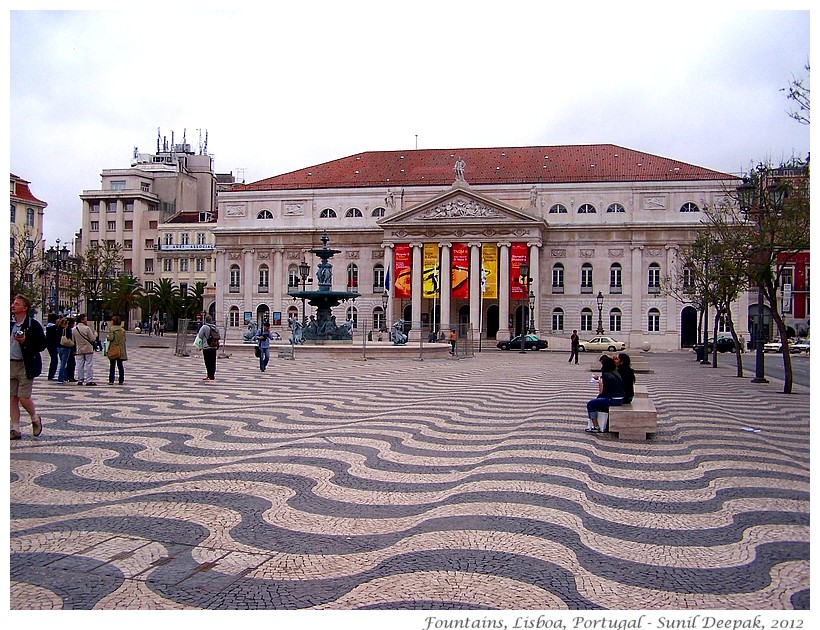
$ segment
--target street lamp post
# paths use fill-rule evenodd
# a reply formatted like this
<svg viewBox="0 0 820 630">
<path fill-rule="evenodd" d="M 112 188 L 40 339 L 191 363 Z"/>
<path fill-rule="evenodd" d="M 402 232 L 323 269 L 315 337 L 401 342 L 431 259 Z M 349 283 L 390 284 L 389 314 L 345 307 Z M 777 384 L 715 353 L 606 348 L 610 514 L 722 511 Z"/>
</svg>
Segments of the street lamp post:
<svg viewBox="0 0 820 630">
<path fill-rule="evenodd" d="M 55 270 L 55 312 L 60 313 L 60 271 L 65 265 L 68 259 L 69 253 L 67 246 L 60 247 L 60 239 L 56 239 L 56 246 L 51 246 L 47 251 L 47 257 L 50 264 Z"/>
<path fill-rule="evenodd" d="M 389 297 L 387 289 L 385 289 L 381 296 L 383 312 L 384 321 L 381 328 L 387 329 L 387 308 L 389 300 Z"/>
<path fill-rule="evenodd" d="M 600 290 L 596 296 L 596 300 L 598 309 L 598 324 L 596 334 L 600 336 L 604 334 L 604 330 L 602 320 L 602 309 L 604 300 L 604 296 Z"/>
<path fill-rule="evenodd" d="M 529 277 L 529 265 L 526 263 L 521 263 L 519 271 L 519 281 L 522 286 L 523 292 L 521 310 L 521 325 L 520 334 L 521 346 L 520 353 L 526 353 L 525 346 L 525 339 L 527 331 L 528 300 L 529 298 L 529 284 L 531 281 Z"/>
<path fill-rule="evenodd" d="M 532 279 L 528 277 L 527 290 L 528 299 L 529 307 L 529 323 L 528 334 L 535 334 L 535 328 L 534 324 L 535 320 L 534 313 L 534 309 L 536 298 L 535 293 L 531 292 L 531 287 Z"/>
<path fill-rule="evenodd" d="M 742 185 L 737 188 L 738 197 L 741 211 L 748 220 L 749 214 L 754 213 L 756 218 L 758 233 L 762 246 L 764 226 L 764 213 L 768 211 L 764 189 L 766 182 L 766 167 L 760 163 L 757 168 L 757 182 L 752 178 L 744 178 Z M 751 382 L 756 383 L 769 383 L 765 376 L 764 339 L 763 335 L 764 325 L 764 289 L 762 275 L 762 271 L 758 269 L 757 323 L 755 333 L 755 376 Z M 776 207 L 783 200 L 784 194 L 782 188 L 774 181 L 768 188 Z"/>
</svg>

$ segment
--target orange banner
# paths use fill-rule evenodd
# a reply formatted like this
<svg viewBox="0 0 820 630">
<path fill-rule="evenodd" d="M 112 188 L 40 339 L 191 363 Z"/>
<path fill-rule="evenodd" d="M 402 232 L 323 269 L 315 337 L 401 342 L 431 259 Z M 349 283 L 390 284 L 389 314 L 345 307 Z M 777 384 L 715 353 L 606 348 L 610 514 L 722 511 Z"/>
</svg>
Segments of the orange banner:
<svg viewBox="0 0 820 630">
<path fill-rule="evenodd" d="M 528 262 L 528 247 L 526 243 L 512 243 L 510 253 L 510 298 L 514 300 L 522 300 L 524 297 L 524 290 L 520 280 L 520 265 Z"/>
<path fill-rule="evenodd" d="M 396 244 L 394 248 L 394 274 L 395 278 L 394 287 L 394 298 L 411 298 L 412 266 L 411 249 L 409 244 Z"/>
<path fill-rule="evenodd" d="M 460 243 L 454 243 L 452 246 L 452 284 L 451 297 L 454 299 L 465 299 L 469 298 L 469 275 L 470 253 L 469 248 L 466 244 Z"/>
</svg>

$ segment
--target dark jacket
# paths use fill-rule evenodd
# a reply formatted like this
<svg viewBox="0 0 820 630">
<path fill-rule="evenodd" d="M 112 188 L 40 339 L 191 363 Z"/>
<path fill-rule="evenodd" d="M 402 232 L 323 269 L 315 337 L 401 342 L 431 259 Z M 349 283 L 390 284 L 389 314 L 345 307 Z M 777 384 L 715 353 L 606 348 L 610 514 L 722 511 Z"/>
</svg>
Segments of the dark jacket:
<svg viewBox="0 0 820 630">
<path fill-rule="evenodd" d="M 55 324 L 47 324 L 45 331 L 46 342 L 48 350 L 56 350 L 60 344 L 60 337 L 61 339 L 63 329 Z"/>
<path fill-rule="evenodd" d="M 28 314 L 19 329 L 26 333 L 26 340 L 21 346 L 21 351 L 27 377 L 34 378 L 40 375 L 42 371 L 42 362 L 40 353 L 46 349 L 46 340 L 45 333 L 40 323 Z M 15 326 L 12 321 L 10 331 Z"/>
</svg>

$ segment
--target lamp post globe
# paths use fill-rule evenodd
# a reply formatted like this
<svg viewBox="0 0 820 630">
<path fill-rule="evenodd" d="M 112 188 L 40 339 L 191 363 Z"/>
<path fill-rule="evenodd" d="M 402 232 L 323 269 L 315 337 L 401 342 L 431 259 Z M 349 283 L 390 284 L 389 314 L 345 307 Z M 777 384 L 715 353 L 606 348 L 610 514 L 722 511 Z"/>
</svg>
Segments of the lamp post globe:
<svg viewBox="0 0 820 630">
<path fill-rule="evenodd" d="M 596 297 L 596 301 L 598 309 L 598 324 L 596 334 L 600 336 L 604 334 L 604 330 L 602 322 L 602 312 L 604 297 L 601 291 L 599 291 Z"/>
</svg>

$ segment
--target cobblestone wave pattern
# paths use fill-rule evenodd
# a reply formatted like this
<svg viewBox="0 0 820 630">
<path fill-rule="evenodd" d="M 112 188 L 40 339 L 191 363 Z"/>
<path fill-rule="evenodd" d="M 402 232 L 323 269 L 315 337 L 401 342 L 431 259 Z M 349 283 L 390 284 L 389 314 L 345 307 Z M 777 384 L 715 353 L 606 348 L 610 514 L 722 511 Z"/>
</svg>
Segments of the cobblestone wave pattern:
<svg viewBox="0 0 820 630">
<path fill-rule="evenodd" d="M 562 353 L 485 353 L 469 360 L 273 361 L 265 375 L 256 371 L 254 359 L 239 355 L 220 361 L 216 382 L 203 384 L 200 357 L 172 358 L 167 350 L 136 348 L 128 354 L 126 385 L 90 388 L 37 382 L 36 394 L 45 423 L 44 435 L 11 444 L 11 608 L 116 609 L 807 609 L 809 605 L 809 396 L 778 394 L 778 385 L 756 386 L 733 376 L 733 368 L 710 370 L 683 355 L 649 355 L 655 374 L 640 375 L 659 411 L 659 432 L 646 443 L 585 434 L 584 402 L 594 395 L 587 365 L 568 366 Z"/>
</svg>

